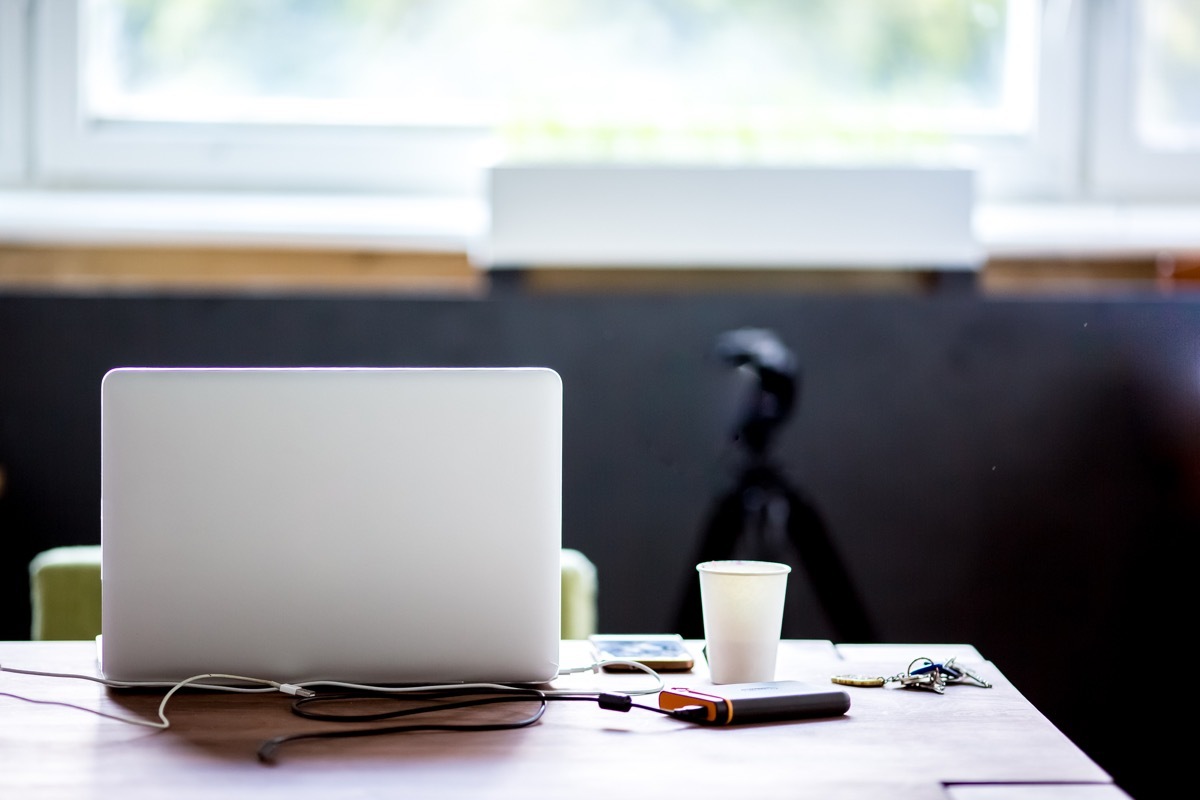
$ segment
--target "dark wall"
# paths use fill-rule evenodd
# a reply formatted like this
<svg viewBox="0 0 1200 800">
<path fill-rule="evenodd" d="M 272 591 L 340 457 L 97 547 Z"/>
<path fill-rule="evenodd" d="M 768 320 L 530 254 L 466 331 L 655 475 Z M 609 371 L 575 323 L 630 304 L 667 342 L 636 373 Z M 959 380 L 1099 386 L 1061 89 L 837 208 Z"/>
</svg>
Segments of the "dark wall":
<svg viewBox="0 0 1200 800">
<path fill-rule="evenodd" d="M 1153 748 L 1142 738 L 1148 714 L 1136 692 L 1114 691 L 1113 669 L 1192 632 L 1183 626 L 1183 552 L 1200 527 L 1200 300 L 1169 298 L 1008 301 L 953 294 L 923 297 L 812 296 L 798 297 L 532 297 L 515 294 L 490 300 L 329 297 L 0 297 L 0 461 L 8 471 L 8 490 L 1 502 L 0 638 L 29 636 L 27 561 L 46 546 L 99 542 L 99 384 L 106 369 L 123 365 L 548 365 L 564 379 L 564 545 L 584 550 L 600 569 L 600 627 L 607 632 L 672 630 L 703 528 L 716 498 L 730 486 L 736 464 L 726 434 L 730 419 L 731 370 L 712 355 L 718 334 L 745 325 L 770 329 L 796 354 L 802 375 L 799 403 L 773 450 L 785 478 L 812 502 L 880 641 L 972 643 L 1136 797 L 1149 797 L 1165 772 L 1147 770 Z M 837 620 L 826 614 L 802 559 L 789 551 L 780 558 L 794 562 L 784 635 L 845 641 Z"/>
</svg>

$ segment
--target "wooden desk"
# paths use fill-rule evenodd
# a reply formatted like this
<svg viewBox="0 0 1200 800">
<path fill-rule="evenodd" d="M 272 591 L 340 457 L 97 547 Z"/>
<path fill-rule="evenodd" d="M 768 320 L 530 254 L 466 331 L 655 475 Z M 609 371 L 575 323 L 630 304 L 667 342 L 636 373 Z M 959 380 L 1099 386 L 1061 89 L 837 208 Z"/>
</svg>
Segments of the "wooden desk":
<svg viewBox="0 0 1200 800">
<path fill-rule="evenodd" d="M 957 658 L 996 684 L 990 689 L 952 684 L 942 696 L 926 690 L 847 687 L 852 705 L 845 717 L 722 728 L 701 727 L 639 709 L 624 713 L 602 710 L 592 703 L 552 702 L 539 724 L 521 730 L 460 733 L 411 733 L 361 738 L 301 741 L 283 747 L 277 764 L 264 766 L 255 759 L 259 744 L 275 735 L 337 726 L 294 717 L 288 696 L 195 692 L 178 694 L 166 708 L 173 726 L 164 732 L 125 724 L 69 708 L 34 704 L 8 696 L 61 701 L 152 719 L 162 693 L 111 693 L 94 682 L 0 673 L 0 798 L 102 797 L 147 798 L 267 797 L 574 798 L 884 798 L 891 800 L 1116 800 L 1127 797 L 1102 770 L 1037 711 L 999 671 L 968 645 L 834 645 L 824 641 L 787 641 L 781 648 L 777 677 L 827 685 L 832 675 L 847 672 L 889 675 L 903 671 L 914 657 Z M 0 642 L 0 665 L 22 669 L 95 674 L 94 647 L 90 642 Z M 647 686 L 649 676 L 585 673 L 560 679 L 555 687 L 617 691 Z M 667 675 L 667 686 L 710 686 L 702 657 L 693 673 Z M 588 664 L 586 643 L 563 642 L 563 667 Z M 637 700 L 655 705 L 652 695 Z"/>
</svg>

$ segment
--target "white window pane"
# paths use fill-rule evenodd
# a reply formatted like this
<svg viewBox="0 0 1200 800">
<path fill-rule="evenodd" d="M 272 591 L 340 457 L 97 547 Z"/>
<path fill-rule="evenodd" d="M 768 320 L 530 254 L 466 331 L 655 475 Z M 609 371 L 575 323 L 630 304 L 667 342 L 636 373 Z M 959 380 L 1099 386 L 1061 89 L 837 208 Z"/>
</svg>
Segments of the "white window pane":
<svg viewBox="0 0 1200 800">
<path fill-rule="evenodd" d="M 1034 0 L 663 0 L 654 4 L 639 0 L 360 0 L 356 2 L 89 0 L 87 24 L 86 115 L 98 120 L 416 126 L 495 126 L 515 150 L 600 156 L 774 156 L 828 148 L 874 151 L 945 148 L 968 135 L 1028 135 L 1035 123 L 1038 17 Z"/>
<path fill-rule="evenodd" d="M 1173 150 L 1200 148 L 1200 0 L 1145 0 L 1141 5 L 1142 19 L 1139 38 L 1135 45 L 1140 55 L 1137 86 L 1138 106 L 1138 135 L 1143 144 L 1154 149 Z"/>
</svg>

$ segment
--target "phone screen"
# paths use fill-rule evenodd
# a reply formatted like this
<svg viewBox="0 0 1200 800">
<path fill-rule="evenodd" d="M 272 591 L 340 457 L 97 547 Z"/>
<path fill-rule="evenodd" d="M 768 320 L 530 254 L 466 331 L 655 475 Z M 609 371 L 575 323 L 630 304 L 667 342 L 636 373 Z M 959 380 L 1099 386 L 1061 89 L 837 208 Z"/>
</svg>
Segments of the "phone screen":
<svg viewBox="0 0 1200 800">
<path fill-rule="evenodd" d="M 680 637 L 671 635 L 640 636 L 598 635 L 590 638 L 598 660 L 622 659 L 636 661 L 652 669 L 666 671 L 688 671 L 694 666 L 694 659 Z M 631 670 L 636 668 L 625 665 L 606 665 L 605 669 L 620 670 Z"/>
</svg>

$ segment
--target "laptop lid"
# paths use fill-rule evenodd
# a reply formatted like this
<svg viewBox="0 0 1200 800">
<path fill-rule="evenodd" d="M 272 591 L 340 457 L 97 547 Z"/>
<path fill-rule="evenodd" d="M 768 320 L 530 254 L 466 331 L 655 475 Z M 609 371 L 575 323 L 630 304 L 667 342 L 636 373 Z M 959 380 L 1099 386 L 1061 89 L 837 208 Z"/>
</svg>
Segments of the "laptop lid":
<svg viewBox="0 0 1200 800">
<path fill-rule="evenodd" d="M 370 683 L 545 682 L 557 674 L 561 617 L 560 595 L 562 386 L 555 371 L 541 368 L 432 369 L 412 368 L 121 368 L 110 371 L 102 381 L 102 631 L 99 647 L 103 675 L 119 681 L 173 681 L 210 671 L 293 682 L 323 679 Z"/>
</svg>

